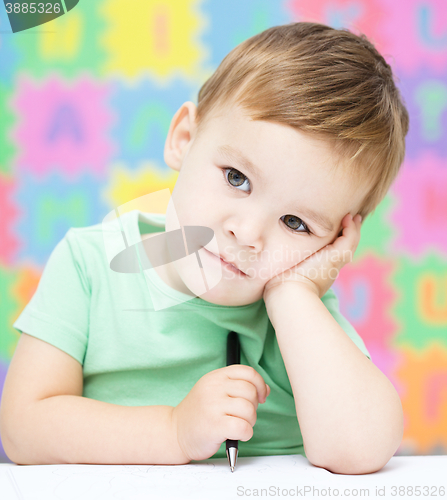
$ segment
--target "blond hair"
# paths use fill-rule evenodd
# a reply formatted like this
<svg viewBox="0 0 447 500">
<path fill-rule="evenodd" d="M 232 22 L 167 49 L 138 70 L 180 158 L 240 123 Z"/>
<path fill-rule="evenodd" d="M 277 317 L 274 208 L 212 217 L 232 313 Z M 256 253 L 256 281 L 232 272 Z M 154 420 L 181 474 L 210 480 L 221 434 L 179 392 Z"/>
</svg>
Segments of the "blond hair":
<svg viewBox="0 0 447 500">
<path fill-rule="evenodd" d="M 365 219 L 382 200 L 397 175 L 405 155 L 405 139 L 409 126 L 409 116 L 393 77 L 392 69 L 365 35 L 358 36 L 345 29 L 338 30 L 322 24 L 307 22 L 297 22 L 270 28 L 242 42 L 229 53 L 199 91 L 196 118 L 199 133 L 212 112 L 231 102 L 240 106 L 252 120 L 264 120 L 288 125 L 301 131 L 310 133 L 332 143 L 337 157 L 343 160 L 358 183 L 366 181 L 369 188 L 358 213 Z"/>
</svg>

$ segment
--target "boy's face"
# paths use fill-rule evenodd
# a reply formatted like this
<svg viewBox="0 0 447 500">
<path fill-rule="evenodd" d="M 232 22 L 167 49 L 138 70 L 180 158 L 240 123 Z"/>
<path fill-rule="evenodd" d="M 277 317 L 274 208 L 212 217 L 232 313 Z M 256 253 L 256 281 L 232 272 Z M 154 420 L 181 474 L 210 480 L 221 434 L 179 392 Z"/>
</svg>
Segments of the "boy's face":
<svg viewBox="0 0 447 500">
<path fill-rule="evenodd" d="M 214 239 L 198 252 L 204 269 L 216 269 L 223 274 L 218 284 L 205 293 L 197 294 L 199 285 L 203 286 L 203 276 L 182 259 L 158 269 L 160 276 L 173 288 L 215 304 L 235 306 L 250 304 L 262 298 L 265 285 L 273 276 L 294 266 L 336 239 L 342 227 L 340 223 L 346 214 L 356 215 L 365 192 L 364 187 L 357 190 L 342 163 L 331 174 L 330 169 L 336 161 L 328 144 L 285 125 L 263 121 L 251 121 L 239 107 L 232 107 L 213 115 L 198 136 L 196 132 L 194 103 L 188 102 L 183 104 L 172 120 L 165 147 L 165 160 L 169 167 L 180 172 L 172 196 L 175 214 L 168 208 L 166 216 L 166 231 L 178 229 L 176 215 L 181 226 L 205 226 L 214 230 Z M 221 255 L 246 274 L 233 273 L 212 253 Z M 236 152 L 240 152 L 254 165 L 252 172 Z M 312 211 L 322 216 L 319 222 L 310 215 Z"/>
</svg>

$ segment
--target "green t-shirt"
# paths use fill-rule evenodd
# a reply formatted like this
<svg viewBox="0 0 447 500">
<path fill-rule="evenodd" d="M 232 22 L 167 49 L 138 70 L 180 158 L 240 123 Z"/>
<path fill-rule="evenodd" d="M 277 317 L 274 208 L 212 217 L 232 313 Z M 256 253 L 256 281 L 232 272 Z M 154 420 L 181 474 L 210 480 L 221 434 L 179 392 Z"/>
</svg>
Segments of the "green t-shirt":
<svg viewBox="0 0 447 500">
<path fill-rule="evenodd" d="M 71 228 L 53 250 L 45 267 L 35 294 L 13 325 L 16 329 L 52 344 L 70 355 L 82 364 L 84 381 L 83 396 L 113 404 L 131 406 L 166 405 L 175 406 L 181 402 L 201 377 L 210 371 L 226 366 L 226 343 L 228 332 L 234 329 L 239 335 L 241 350 L 241 364 L 252 366 L 272 389 L 266 403 L 258 405 L 253 437 L 247 442 L 239 441 L 239 456 L 253 456 L 287 454 L 305 454 L 291 387 L 272 325 L 268 317 L 263 299 L 245 306 L 224 306 L 212 304 L 198 297 L 191 298 L 169 287 L 152 268 L 136 274 L 114 272 L 109 266 L 110 257 L 103 235 L 102 223 L 82 228 Z M 119 218 L 128 245 L 141 241 L 141 234 L 164 231 L 165 215 L 132 210 Z M 331 288 L 321 299 L 334 318 L 360 350 L 371 359 L 362 339 L 339 311 L 338 299 Z M 154 299 L 179 300 L 178 305 L 162 308 L 154 307 Z M 224 441 L 213 458 L 226 457 Z"/>
</svg>

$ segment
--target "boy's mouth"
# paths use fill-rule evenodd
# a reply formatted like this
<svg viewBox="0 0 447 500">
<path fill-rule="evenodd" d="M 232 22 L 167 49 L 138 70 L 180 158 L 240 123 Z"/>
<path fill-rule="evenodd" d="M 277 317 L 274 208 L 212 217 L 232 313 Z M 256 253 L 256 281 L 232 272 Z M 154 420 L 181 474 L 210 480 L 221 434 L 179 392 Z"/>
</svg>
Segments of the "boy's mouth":
<svg viewBox="0 0 447 500">
<path fill-rule="evenodd" d="M 217 258 L 222 262 L 225 267 L 226 267 L 231 271 L 244 276 L 248 276 L 233 264 L 222 258 L 219 254 L 215 254 L 204 247 L 203 247 L 208 253 Z"/>
</svg>

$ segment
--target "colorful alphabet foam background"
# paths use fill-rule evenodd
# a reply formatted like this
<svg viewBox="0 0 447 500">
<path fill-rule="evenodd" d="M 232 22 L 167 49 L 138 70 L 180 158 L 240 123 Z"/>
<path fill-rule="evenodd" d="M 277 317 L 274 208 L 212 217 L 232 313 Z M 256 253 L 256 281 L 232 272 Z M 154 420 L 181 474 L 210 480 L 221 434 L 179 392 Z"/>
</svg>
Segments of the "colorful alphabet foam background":
<svg viewBox="0 0 447 500">
<path fill-rule="evenodd" d="M 150 192 L 169 187 L 172 191 L 178 174 L 168 169 L 163 160 L 164 143 L 172 115 L 185 100 L 197 101 L 198 90 L 228 52 L 245 39 L 269 27 L 294 21 L 316 21 L 368 35 L 393 68 L 411 116 L 406 159 L 400 175 L 385 199 L 362 226 L 362 238 L 352 263 L 344 267 L 334 286 L 343 312 L 361 334 L 376 364 L 394 384 L 401 397 L 405 415 L 404 438 L 397 454 L 445 454 L 447 447 L 447 3 L 443 0 L 310 0 L 279 1 L 265 0 L 131 0 L 82 0 L 71 12 L 49 23 L 23 33 L 11 34 L 2 2 L 0 10 L 0 390 L 20 334 L 11 326 L 33 294 L 50 253 L 69 228 L 98 224 L 112 208 Z"/>
</svg>

